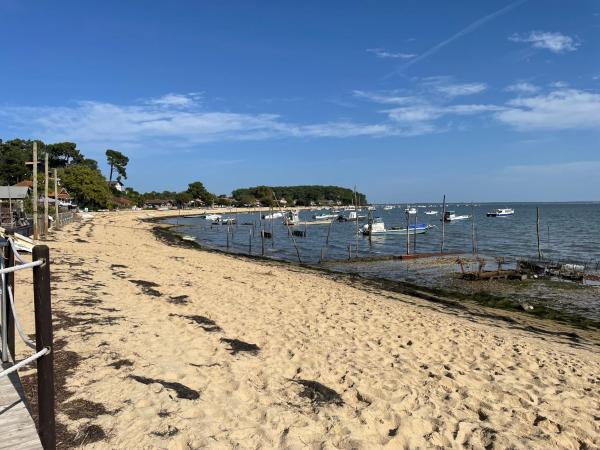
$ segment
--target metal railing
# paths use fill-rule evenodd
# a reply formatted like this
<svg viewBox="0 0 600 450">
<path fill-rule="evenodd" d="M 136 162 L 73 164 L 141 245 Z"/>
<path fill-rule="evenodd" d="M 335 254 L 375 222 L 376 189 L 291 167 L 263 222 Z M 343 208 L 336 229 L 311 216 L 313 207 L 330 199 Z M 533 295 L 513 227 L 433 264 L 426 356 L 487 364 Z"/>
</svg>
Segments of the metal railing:
<svg viewBox="0 0 600 450">
<path fill-rule="evenodd" d="M 0 373 L 0 377 L 6 376 L 35 361 L 37 366 L 38 428 L 41 443 L 44 449 L 54 450 L 56 446 L 55 413 L 54 406 L 55 397 L 53 361 L 53 334 L 52 323 L 49 250 L 46 245 L 38 245 L 32 248 L 32 262 L 26 262 L 16 249 L 13 239 L 0 239 L 1 313 L 0 321 L 1 345 L 1 359 L 3 367 L 7 364 L 12 364 Z M 31 341 L 19 323 L 15 306 L 15 289 L 14 272 L 28 269 L 33 269 L 33 287 L 35 326 L 35 342 Z M 15 328 L 26 346 L 34 349 L 35 353 L 19 362 L 15 362 Z"/>
</svg>

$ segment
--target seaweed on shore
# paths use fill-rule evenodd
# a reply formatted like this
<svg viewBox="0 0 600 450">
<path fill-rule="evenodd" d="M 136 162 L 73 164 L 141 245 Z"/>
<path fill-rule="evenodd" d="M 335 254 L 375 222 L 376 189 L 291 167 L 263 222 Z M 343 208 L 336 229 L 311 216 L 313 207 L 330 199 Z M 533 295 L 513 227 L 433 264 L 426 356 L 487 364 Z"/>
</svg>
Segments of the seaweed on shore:
<svg viewBox="0 0 600 450">
<path fill-rule="evenodd" d="M 334 390 L 317 381 L 301 379 L 291 379 L 292 382 L 302 385 L 304 388 L 299 394 L 299 396 L 310 400 L 313 405 L 320 406 L 331 404 L 337 406 L 342 406 L 344 402 L 340 395 Z"/>
<path fill-rule="evenodd" d="M 103 404 L 83 399 L 76 399 L 62 404 L 62 412 L 68 416 L 70 420 L 89 419 L 93 419 L 99 416 L 99 415 L 110 414 Z"/>
<path fill-rule="evenodd" d="M 160 384 L 167 389 L 172 390 L 176 393 L 178 398 L 189 400 L 194 400 L 199 398 L 200 396 L 199 392 L 190 388 L 189 387 L 177 382 L 171 382 L 159 379 L 148 378 L 143 376 L 135 375 L 129 375 L 128 377 L 140 383 L 147 385 L 151 384 L 156 383 Z"/>
<path fill-rule="evenodd" d="M 236 355 L 237 353 L 244 352 L 249 353 L 253 355 L 257 355 L 260 349 L 256 344 L 249 343 L 236 339 L 225 338 L 221 338 L 220 341 L 229 344 L 230 348 L 228 349 L 231 355 Z"/>
<path fill-rule="evenodd" d="M 116 369 L 120 369 L 122 367 L 131 367 L 133 366 L 133 362 L 131 360 L 127 359 L 121 359 L 107 365 L 110 367 L 112 367 Z"/>
<path fill-rule="evenodd" d="M 221 327 L 217 325 L 215 321 L 206 317 L 199 315 L 185 315 L 169 313 L 169 317 L 179 317 L 187 319 L 199 325 L 204 331 L 211 332 L 215 332 L 222 331 Z"/>
<path fill-rule="evenodd" d="M 189 296 L 187 295 L 181 295 L 177 296 L 173 296 L 169 297 L 168 301 L 169 303 L 178 305 L 187 304 L 189 301 Z"/>
<path fill-rule="evenodd" d="M 162 296 L 162 293 L 154 288 L 161 286 L 156 283 L 149 281 L 141 280 L 129 279 L 130 282 L 137 285 L 137 286 L 141 287 L 143 294 L 151 296 L 158 297 Z"/>
</svg>

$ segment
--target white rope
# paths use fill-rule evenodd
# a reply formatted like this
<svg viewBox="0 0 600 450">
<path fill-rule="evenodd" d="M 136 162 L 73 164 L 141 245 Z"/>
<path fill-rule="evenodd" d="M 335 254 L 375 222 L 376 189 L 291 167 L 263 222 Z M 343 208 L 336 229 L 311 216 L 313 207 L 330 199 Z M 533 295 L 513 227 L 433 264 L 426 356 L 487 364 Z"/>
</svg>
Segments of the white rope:
<svg viewBox="0 0 600 450">
<path fill-rule="evenodd" d="M 7 286 L 8 296 L 14 322 L 15 327 L 24 343 L 31 348 L 34 349 L 36 348 L 36 344 L 28 338 L 22 329 L 17 317 L 16 310 L 14 303 L 14 299 L 12 291 L 12 286 Z"/>
<path fill-rule="evenodd" d="M 26 263 L 2 269 L 0 269 L 0 274 L 5 274 L 14 272 L 34 267 L 40 266 L 44 264 L 44 260 L 37 260 L 35 261 Z"/>
<path fill-rule="evenodd" d="M 13 251 L 14 256 L 16 260 L 18 260 L 21 264 L 25 264 L 26 262 L 18 252 L 15 246 L 14 240 L 11 238 L 9 238 L 8 241 Z"/>
<path fill-rule="evenodd" d="M 50 352 L 50 348 L 43 348 L 42 350 L 23 360 L 15 364 L 9 368 L 1 372 L 0 373 L 0 377 L 6 376 L 11 373 L 16 371 L 22 367 L 36 360 L 42 356 Z"/>
</svg>

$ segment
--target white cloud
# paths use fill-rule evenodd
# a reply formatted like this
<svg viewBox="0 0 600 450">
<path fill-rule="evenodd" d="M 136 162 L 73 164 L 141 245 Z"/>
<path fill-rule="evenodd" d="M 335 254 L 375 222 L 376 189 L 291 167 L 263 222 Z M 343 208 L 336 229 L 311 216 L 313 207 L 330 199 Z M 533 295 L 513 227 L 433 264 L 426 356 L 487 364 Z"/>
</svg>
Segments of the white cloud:
<svg viewBox="0 0 600 450">
<path fill-rule="evenodd" d="M 377 58 L 398 59 L 409 59 L 417 56 L 416 54 L 408 53 L 397 52 L 393 52 L 380 48 L 372 48 L 365 50 L 368 52 L 374 54 Z"/>
<path fill-rule="evenodd" d="M 197 93 L 181 94 L 170 93 L 159 97 L 150 99 L 147 103 L 150 104 L 163 106 L 176 107 L 176 106 L 183 107 L 191 106 L 196 104 L 202 94 Z"/>
<path fill-rule="evenodd" d="M 514 34 L 509 37 L 509 41 L 518 42 L 530 43 L 534 48 L 545 49 L 555 53 L 563 53 L 575 51 L 580 46 L 580 42 L 575 38 L 563 34 L 559 32 L 532 31 L 527 35 Z"/>
<path fill-rule="evenodd" d="M 573 89 L 561 89 L 542 95 L 513 99 L 507 103 L 507 108 L 497 113 L 496 118 L 501 121 L 515 127 L 519 130 L 552 129 L 600 129 L 600 94 Z"/>
<path fill-rule="evenodd" d="M 539 87 L 527 82 L 518 82 L 513 84 L 506 87 L 505 91 L 509 92 L 513 92 L 521 94 L 531 94 L 535 93 L 539 91 Z"/>
<path fill-rule="evenodd" d="M 441 93 L 450 97 L 455 97 L 459 96 L 472 95 L 480 93 L 487 89 L 487 85 L 484 83 L 465 83 L 461 84 L 450 84 L 440 85 L 436 87 L 436 90 Z"/>
<path fill-rule="evenodd" d="M 5 129 L 16 135 L 32 135 L 49 142 L 63 141 L 67 140 L 77 142 L 81 147 L 99 151 L 114 145 L 128 149 L 156 147 L 161 148 L 189 147 L 201 143 L 232 140 L 258 140 L 291 137 L 324 138 L 341 138 L 357 136 L 368 136 L 377 137 L 395 135 L 414 134 L 415 130 L 402 128 L 390 121 L 379 123 L 362 123 L 345 120 L 320 123 L 299 124 L 287 121 L 277 114 L 255 114 L 199 110 L 188 96 L 171 94 L 163 97 L 128 105 L 91 101 L 79 102 L 71 106 L 55 107 L 0 107 L 0 121 Z"/>
</svg>

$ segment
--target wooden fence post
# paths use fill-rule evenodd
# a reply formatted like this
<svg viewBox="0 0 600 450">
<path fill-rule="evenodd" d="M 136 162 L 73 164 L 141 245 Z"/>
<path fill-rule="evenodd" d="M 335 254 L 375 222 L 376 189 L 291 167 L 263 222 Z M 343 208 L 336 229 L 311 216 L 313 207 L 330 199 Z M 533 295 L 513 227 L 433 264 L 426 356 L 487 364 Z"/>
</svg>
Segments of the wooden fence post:
<svg viewBox="0 0 600 450">
<path fill-rule="evenodd" d="M 7 338 L 8 350 L 14 361 L 16 360 L 15 351 L 15 331 L 13 311 L 9 303 L 9 299 L 7 296 L 7 320 L 6 324 L 7 328 Z M 10 244 L 5 247 L 5 267 L 11 267 L 15 265 L 14 253 Z M 13 297 L 13 301 L 15 301 L 14 278 L 14 272 L 6 274 L 6 287 L 12 291 Z M 8 292 L 5 293 L 8 297 Z"/>
<path fill-rule="evenodd" d="M 44 245 L 38 245 L 33 248 L 32 261 L 44 260 L 44 265 L 33 267 L 33 280 L 36 338 L 36 348 L 38 352 L 49 347 L 50 352 L 40 357 L 37 361 L 38 409 L 39 435 L 44 450 L 54 450 L 56 446 L 54 373 L 53 362 L 53 336 L 51 302 L 49 248 Z"/>
</svg>

